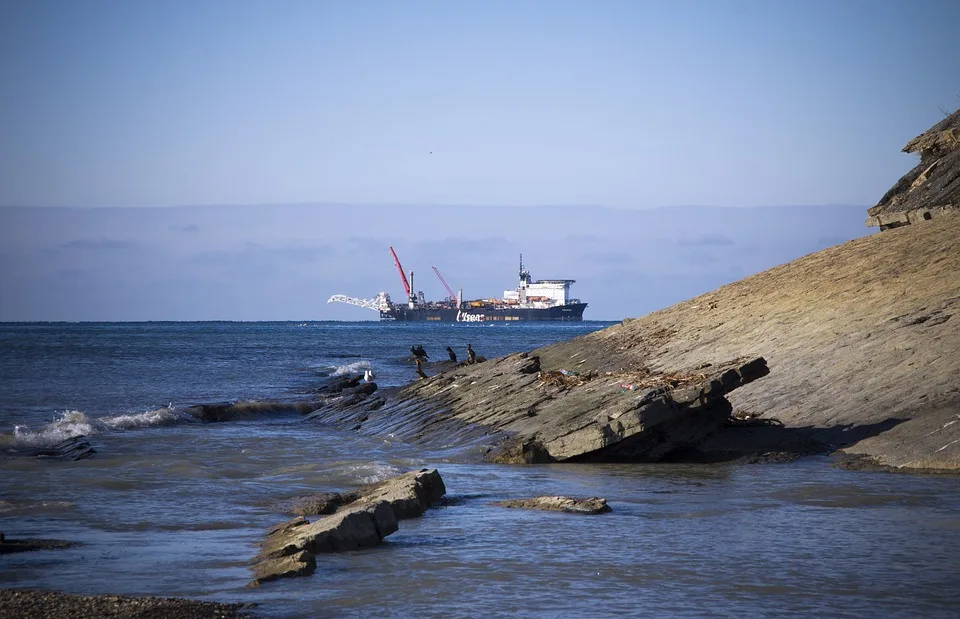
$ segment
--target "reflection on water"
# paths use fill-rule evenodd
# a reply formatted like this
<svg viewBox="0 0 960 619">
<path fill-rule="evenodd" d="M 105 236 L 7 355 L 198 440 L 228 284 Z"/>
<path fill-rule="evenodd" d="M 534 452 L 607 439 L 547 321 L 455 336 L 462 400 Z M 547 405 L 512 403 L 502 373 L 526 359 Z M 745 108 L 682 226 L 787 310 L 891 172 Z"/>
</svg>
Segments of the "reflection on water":
<svg viewBox="0 0 960 619">
<path fill-rule="evenodd" d="M 319 428 L 290 417 L 209 425 L 191 424 L 99 435 L 102 456 L 74 463 L 3 462 L 0 528 L 10 536 L 43 536 L 82 541 L 84 545 L 66 550 L 6 555 L 0 563 L 0 586 L 27 586 L 81 592 L 187 596 L 228 601 L 255 601 L 268 616 L 476 616 L 478 611 L 499 616 L 724 615 L 894 615 L 951 616 L 960 600 L 955 580 L 960 571 L 960 483 L 957 479 L 840 471 L 823 459 L 769 466 L 665 465 L 597 465 L 499 466 L 444 462 L 405 446 Z M 302 493 L 344 489 L 420 466 L 439 467 L 451 496 L 445 505 L 409 522 L 376 549 L 320 557 L 316 575 L 248 588 L 248 564 L 265 529 L 289 517 L 272 511 L 274 502 Z M 489 505 L 496 500 L 544 494 L 605 497 L 614 511 L 597 517 L 501 509 Z"/>
</svg>

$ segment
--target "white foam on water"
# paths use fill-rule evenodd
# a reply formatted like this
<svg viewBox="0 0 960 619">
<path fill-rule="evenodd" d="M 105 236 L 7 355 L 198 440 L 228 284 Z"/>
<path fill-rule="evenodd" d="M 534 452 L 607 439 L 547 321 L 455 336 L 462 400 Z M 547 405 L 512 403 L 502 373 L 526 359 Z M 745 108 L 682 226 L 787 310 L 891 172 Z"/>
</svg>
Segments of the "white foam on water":
<svg viewBox="0 0 960 619">
<path fill-rule="evenodd" d="M 58 418 L 36 431 L 21 425 L 15 426 L 12 439 L 12 445 L 37 447 L 55 445 L 66 440 L 80 436 L 90 436 L 106 432 L 165 426 L 171 425 L 189 420 L 187 416 L 177 411 L 172 405 L 140 413 L 126 414 L 92 419 L 80 410 L 67 410 Z"/>
<path fill-rule="evenodd" d="M 32 431 L 26 426 L 15 426 L 13 440 L 14 445 L 33 446 L 53 445 L 74 437 L 87 435 L 96 434 L 95 424 L 82 411 L 74 410 L 67 410 L 57 419 L 37 431 Z"/>
<path fill-rule="evenodd" d="M 333 375 L 336 376 L 351 374 L 363 374 L 365 369 L 372 369 L 372 365 L 369 361 L 363 360 L 335 367 Z"/>
<path fill-rule="evenodd" d="M 184 420 L 183 416 L 171 405 L 157 409 L 135 414 L 128 414 L 102 418 L 98 421 L 111 430 L 124 430 L 174 425 Z"/>
</svg>

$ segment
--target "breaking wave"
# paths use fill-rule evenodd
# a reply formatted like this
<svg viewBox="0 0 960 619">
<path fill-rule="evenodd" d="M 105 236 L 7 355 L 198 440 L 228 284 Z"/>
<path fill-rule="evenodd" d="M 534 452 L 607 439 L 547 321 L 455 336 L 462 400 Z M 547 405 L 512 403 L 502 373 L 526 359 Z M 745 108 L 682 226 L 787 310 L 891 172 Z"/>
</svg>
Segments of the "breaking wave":
<svg viewBox="0 0 960 619">
<path fill-rule="evenodd" d="M 14 427 L 12 442 L 14 446 L 25 446 L 38 447 L 54 445 L 78 436 L 89 436 L 105 432 L 174 425 L 192 419 L 169 405 L 161 408 L 139 413 L 97 418 L 90 418 L 84 412 L 76 410 L 67 410 L 49 424 L 35 431 L 26 426 L 18 425 Z"/>
<path fill-rule="evenodd" d="M 369 361 L 364 360 L 337 366 L 333 373 L 334 376 L 338 376 L 350 374 L 363 374 L 365 370 L 373 368 Z"/>
</svg>

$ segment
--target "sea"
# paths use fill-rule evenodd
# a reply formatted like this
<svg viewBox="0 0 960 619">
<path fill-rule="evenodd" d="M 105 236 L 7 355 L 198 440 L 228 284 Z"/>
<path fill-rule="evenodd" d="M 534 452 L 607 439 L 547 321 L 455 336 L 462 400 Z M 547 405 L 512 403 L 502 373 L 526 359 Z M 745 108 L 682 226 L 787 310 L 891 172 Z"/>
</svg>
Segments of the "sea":
<svg viewBox="0 0 960 619">
<path fill-rule="evenodd" d="M 296 402 L 336 377 L 373 371 L 380 386 L 402 385 L 415 378 L 408 348 L 422 344 L 433 360 L 446 358 L 448 345 L 463 357 L 466 343 L 488 358 L 573 338 L 611 324 L 587 321 L 579 323 L 480 324 L 345 322 L 0 323 L 0 530 L 9 538 L 51 538 L 81 542 L 72 548 L 0 555 L 0 586 L 83 593 L 189 597 L 197 600 L 257 603 L 255 613 L 267 617 L 957 617 L 960 606 L 960 478 L 841 470 L 826 456 L 776 464 L 622 464 L 490 465 L 448 448 L 432 451 L 385 436 L 366 436 L 312 422 L 295 412 L 264 413 L 233 422 L 200 423 L 186 412 L 192 404 L 230 401 Z M 447 488 L 447 501 L 420 518 L 408 520 L 378 548 L 319 556 L 315 575 L 250 586 L 250 564 L 267 529 L 290 518 L 275 506 L 284 499 L 319 491 L 341 491 L 424 467 L 438 468 Z M 591 516 L 504 509 L 492 502 L 547 494 L 606 498 L 612 512 Z M 86 436 L 97 453 L 78 462 L 8 455 L 78 436 Z"/>
</svg>

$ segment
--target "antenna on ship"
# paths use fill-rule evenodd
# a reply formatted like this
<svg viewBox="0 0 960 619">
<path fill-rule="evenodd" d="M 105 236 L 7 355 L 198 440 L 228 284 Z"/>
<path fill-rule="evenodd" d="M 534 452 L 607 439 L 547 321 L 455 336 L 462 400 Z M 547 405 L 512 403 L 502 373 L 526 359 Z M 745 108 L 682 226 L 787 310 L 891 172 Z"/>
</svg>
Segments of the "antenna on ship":
<svg viewBox="0 0 960 619">
<path fill-rule="evenodd" d="M 523 266 L 522 257 L 522 252 L 520 255 L 520 261 L 519 278 L 522 286 L 530 283 L 530 276 L 529 272 L 525 271 Z"/>
</svg>

